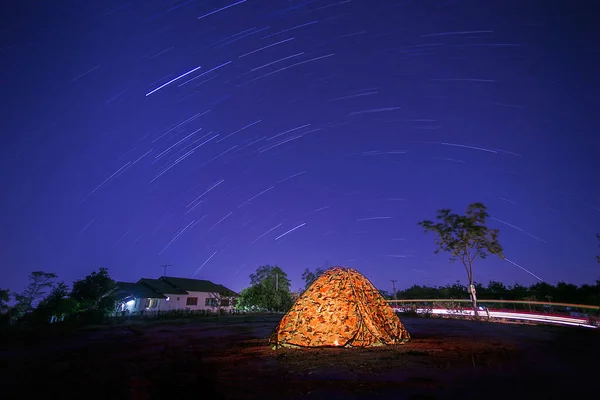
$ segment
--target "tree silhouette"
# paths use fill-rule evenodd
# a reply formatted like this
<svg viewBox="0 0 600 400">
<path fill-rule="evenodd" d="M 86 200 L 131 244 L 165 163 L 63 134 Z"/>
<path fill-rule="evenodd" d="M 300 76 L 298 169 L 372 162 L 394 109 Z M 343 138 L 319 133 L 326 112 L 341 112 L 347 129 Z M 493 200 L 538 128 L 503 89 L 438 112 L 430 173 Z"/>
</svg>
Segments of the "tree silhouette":
<svg viewBox="0 0 600 400">
<path fill-rule="evenodd" d="M 8 303 L 10 299 L 10 290 L 6 289 L 0 289 L 0 314 L 7 312 L 9 308 Z"/>
<path fill-rule="evenodd" d="M 237 305 L 238 309 L 265 309 L 277 311 L 286 311 L 292 304 L 293 300 L 290 288 L 291 284 L 287 274 L 278 266 L 265 265 L 257 268 L 256 272 L 250 275 L 251 286 L 243 290 L 240 294 Z"/>
<path fill-rule="evenodd" d="M 29 275 L 30 282 L 22 294 L 15 294 L 15 299 L 17 303 L 13 309 L 15 317 L 19 318 L 24 315 L 30 312 L 35 308 L 34 303 L 45 295 L 47 289 L 52 288 L 54 284 L 53 280 L 58 276 L 53 273 L 49 273 L 41 271 L 34 271 Z"/>
<path fill-rule="evenodd" d="M 106 268 L 100 268 L 98 272 L 94 271 L 83 279 L 74 281 L 70 297 L 78 302 L 82 310 L 96 310 L 102 313 L 114 311 L 115 301 L 111 294 L 112 289 L 115 287 L 115 281 L 110 277 Z"/>
<path fill-rule="evenodd" d="M 60 282 L 54 286 L 49 294 L 41 301 L 34 312 L 39 320 L 46 322 L 50 322 L 53 316 L 59 321 L 63 320 L 64 318 L 74 314 L 77 308 L 77 301 L 69 297 L 69 288 L 64 282 Z"/>
<path fill-rule="evenodd" d="M 450 262 L 460 260 L 466 269 L 469 285 L 468 290 L 476 318 L 478 315 L 476 293 L 473 277 L 473 263 L 478 258 L 485 259 L 489 254 L 498 255 L 503 258 L 501 246 L 498 241 L 498 229 L 488 229 L 486 222 L 488 215 L 485 204 L 480 203 L 472 203 L 467 208 L 465 216 L 452 213 L 450 209 L 438 209 L 436 218 L 439 222 L 435 223 L 429 220 L 425 220 L 418 223 L 426 232 L 433 231 L 437 236 L 436 242 L 439 248 L 435 250 L 436 254 L 442 251 L 450 253 Z"/>
</svg>

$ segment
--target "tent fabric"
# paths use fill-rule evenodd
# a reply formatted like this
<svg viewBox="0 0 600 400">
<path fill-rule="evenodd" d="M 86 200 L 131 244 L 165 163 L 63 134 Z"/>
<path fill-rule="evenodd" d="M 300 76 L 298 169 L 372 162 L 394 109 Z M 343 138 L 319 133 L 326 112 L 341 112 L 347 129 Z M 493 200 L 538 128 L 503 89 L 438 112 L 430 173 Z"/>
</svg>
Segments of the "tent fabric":
<svg viewBox="0 0 600 400">
<path fill-rule="evenodd" d="M 326 347 L 330 346 L 363 347 L 401 344 L 409 340 L 410 336 L 394 311 L 372 283 L 364 276 L 354 269 L 341 267 L 335 267 L 328 270 L 315 281 L 296 301 L 277 326 L 270 338 L 270 343 L 274 349 L 278 347 Z"/>
</svg>

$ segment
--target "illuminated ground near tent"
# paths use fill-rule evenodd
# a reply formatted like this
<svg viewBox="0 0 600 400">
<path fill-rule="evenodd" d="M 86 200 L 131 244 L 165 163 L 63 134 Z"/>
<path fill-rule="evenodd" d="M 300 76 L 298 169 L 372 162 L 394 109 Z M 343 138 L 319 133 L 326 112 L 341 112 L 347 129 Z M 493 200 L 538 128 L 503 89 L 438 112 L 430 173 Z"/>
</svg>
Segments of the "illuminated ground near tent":
<svg viewBox="0 0 600 400">
<path fill-rule="evenodd" d="M 222 317 L 218 321 L 207 319 L 189 323 L 144 324 L 107 328 L 30 342 L 17 341 L 0 343 L 0 383 L 9 399 L 14 393 L 25 399 L 42 387 L 49 398 L 133 398 L 132 391 L 140 398 L 175 398 L 213 392 L 213 398 L 258 399 L 289 399 L 312 398 L 320 399 L 435 398 L 519 398 L 518 393 L 534 393 L 536 398 L 566 398 L 570 396 L 594 394 L 597 372 L 586 360 L 600 360 L 600 331 L 575 327 L 537 326 L 425 318 L 401 318 L 413 337 L 410 342 L 400 346 L 387 346 L 363 349 L 330 348 L 270 350 L 266 338 L 282 316 L 273 315 L 264 317 Z M 144 392 L 153 396 L 143 397 Z"/>
</svg>

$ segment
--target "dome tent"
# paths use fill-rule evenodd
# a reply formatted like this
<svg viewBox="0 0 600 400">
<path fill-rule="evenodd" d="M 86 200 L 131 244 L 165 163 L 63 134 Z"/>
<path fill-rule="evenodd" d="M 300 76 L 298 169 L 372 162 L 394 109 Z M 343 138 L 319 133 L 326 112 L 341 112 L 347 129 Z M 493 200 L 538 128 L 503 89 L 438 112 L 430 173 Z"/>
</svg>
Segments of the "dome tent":
<svg viewBox="0 0 600 400">
<path fill-rule="evenodd" d="M 327 347 L 332 346 L 363 347 L 401 344 L 409 340 L 410 336 L 394 311 L 372 283 L 364 276 L 353 268 L 335 267 L 328 270 L 315 281 L 296 301 L 277 326 L 269 339 L 273 349 L 280 347 Z"/>
</svg>

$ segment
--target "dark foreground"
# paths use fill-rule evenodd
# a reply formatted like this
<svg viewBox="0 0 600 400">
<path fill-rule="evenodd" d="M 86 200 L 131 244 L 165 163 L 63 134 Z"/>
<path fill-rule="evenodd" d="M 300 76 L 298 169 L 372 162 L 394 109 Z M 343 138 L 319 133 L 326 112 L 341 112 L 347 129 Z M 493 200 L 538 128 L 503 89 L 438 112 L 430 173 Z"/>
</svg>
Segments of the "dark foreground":
<svg viewBox="0 0 600 400">
<path fill-rule="evenodd" d="M 452 320 L 408 318 L 402 320 L 414 339 L 406 345 L 366 349 L 336 349 L 271 350 L 265 341 L 280 316 L 250 317 L 238 316 L 181 324 L 107 328 L 27 343 L 3 343 L 0 347 L 0 398 L 115 399 L 323 399 L 518 399 L 522 398 L 565 399 L 580 395 L 596 397 L 600 391 L 600 332 L 581 328 L 518 325 Z"/>
</svg>

